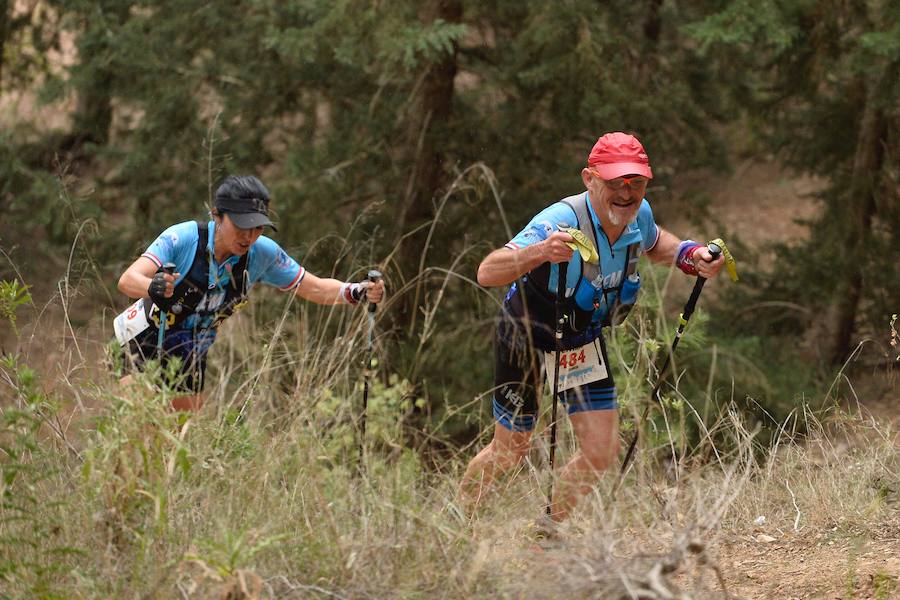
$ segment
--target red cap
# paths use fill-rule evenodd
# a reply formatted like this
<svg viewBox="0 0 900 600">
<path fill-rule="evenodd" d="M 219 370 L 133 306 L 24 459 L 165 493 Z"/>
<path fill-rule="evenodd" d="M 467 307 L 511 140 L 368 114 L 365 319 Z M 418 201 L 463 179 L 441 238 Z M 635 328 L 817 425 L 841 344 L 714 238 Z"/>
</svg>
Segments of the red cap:
<svg viewBox="0 0 900 600">
<path fill-rule="evenodd" d="M 649 178 L 653 177 L 649 162 L 648 156 L 640 142 L 634 136 L 620 132 L 612 132 L 601 136 L 594 145 L 588 157 L 588 166 L 594 168 L 604 180 L 609 180 L 631 174 L 643 175 Z"/>
</svg>

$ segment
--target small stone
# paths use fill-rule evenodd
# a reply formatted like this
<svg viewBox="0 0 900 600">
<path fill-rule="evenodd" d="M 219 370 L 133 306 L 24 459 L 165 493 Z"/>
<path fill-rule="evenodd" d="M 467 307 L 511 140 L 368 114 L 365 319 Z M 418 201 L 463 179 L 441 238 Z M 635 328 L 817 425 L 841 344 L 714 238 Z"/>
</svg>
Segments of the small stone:
<svg viewBox="0 0 900 600">
<path fill-rule="evenodd" d="M 770 543 L 776 541 L 776 538 L 773 537 L 765 534 L 760 534 L 755 537 L 757 542 L 762 543 Z"/>
</svg>

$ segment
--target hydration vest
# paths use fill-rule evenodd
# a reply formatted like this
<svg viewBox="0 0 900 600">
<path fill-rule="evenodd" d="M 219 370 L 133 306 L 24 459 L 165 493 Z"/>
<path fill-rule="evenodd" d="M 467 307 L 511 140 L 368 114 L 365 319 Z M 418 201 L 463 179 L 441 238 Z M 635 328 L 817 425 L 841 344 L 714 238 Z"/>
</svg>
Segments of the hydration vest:
<svg viewBox="0 0 900 600">
<path fill-rule="evenodd" d="M 603 288 L 601 265 L 580 261 L 581 269 L 576 285 L 571 294 L 564 298 L 561 309 L 568 316 L 563 335 L 563 350 L 577 347 L 600 336 L 602 327 L 620 324 L 625 318 L 635 302 L 640 282 L 637 266 L 642 250 L 642 245 L 639 241 L 627 246 L 625 268 L 621 278 L 613 288 Z M 549 292 L 551 263 L 545 262 L 523 276 L 512 286 L 504 303 L 511 316 L 519 320 L 527 318 L 533 330 L 535 345 L 546 350 L 554 348 L 553 336 L 556 318 L 555 296 Z M 575 213 L 579 230 L 599 247 L 599 240 L 589 211 L 587 193 L 562 199 Z M 579 291 L 583 285 L 591 286 L 593 295 L 593 307 L 589 311 L 580 307 L 576 299 Z M 594 311 L 599 308 L 601 297 L 605 297 L 607 307 L 603 320 L 597 323 L 592 322 Z M 614 300 L 610 303 L 607 298 L 614 293 Z M 600 290 L 590 283 L 595 281 Z"/>
<path fill-rule="evenodd" d="M 198 238 L 195 256 L 186 276 L 175 287 L 172 297 L 162 299 L 156 304 L 144 302 L 154 336 L 158 330 L 160 310 L 167 314 L 167 329 L 175 330 L 191 315 L 199 315 L 202 324 L 210 316 L 214 317 L 212 323 L 202 327 L 204 329 L 215 329 L 245 303 L 248 293 L 247 285 L 249 281 L 246 271 L 248 262 L 249 252 L 241 256 L 229 273 L 229 284 L 225 286 L 223 298 L 218 286 L 210 286 L 209 281 L 210 260 L 208 246 L 208 223 L 198 222 Z M 218 300 L 212 305 L 213 297 Z M 154 304 L 159 310 L 153 310 Z"/>
</svg>

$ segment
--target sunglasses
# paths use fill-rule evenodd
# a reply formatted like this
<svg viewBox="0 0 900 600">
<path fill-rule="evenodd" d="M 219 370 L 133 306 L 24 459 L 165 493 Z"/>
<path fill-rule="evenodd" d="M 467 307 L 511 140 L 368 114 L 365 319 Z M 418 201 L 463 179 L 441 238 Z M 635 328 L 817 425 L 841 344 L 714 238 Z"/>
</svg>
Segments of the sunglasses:
<svg viewBox="0 0 900 600">
<path fill-rule="evenodd" d="M 590 173 L 595 177 L 603 182 L 605 186 L 612 190 L 617 191 L 627 187 L 629 191 L 641 189 L 648 184 L 649 178 L 640 175 L 636 175 L 631 177 L 620 177 L 610 180 L 604 180 L 597 172 L 592 169 L 589 169 Z"/>
</svg>

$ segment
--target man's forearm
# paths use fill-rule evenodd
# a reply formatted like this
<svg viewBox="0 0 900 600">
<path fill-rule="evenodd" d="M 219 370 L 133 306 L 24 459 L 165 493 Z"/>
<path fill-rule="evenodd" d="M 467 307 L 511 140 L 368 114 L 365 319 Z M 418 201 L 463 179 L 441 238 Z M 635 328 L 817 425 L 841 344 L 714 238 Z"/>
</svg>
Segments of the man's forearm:
<svg viewBox="0 0 900 600">
<path fill-rule="evenodd" d="M 660 227 L 659 230 L 659 236 L 656 244 L 653 249 L 647 252 L 647 256 L 654 262 L 669 265 L 674 264 L 677 251 L 681 240 L 670 232 Z"/>
<path fill-rule="evenodd" d="M 492 252 L 483 260 L 478 269 L 477 277 L 479 284 L 488 287 L 507 285 L 547 260 L 543 251 L 542 244 L 538 243 L 521 249 L 501 248 Z"/>
</svg>

